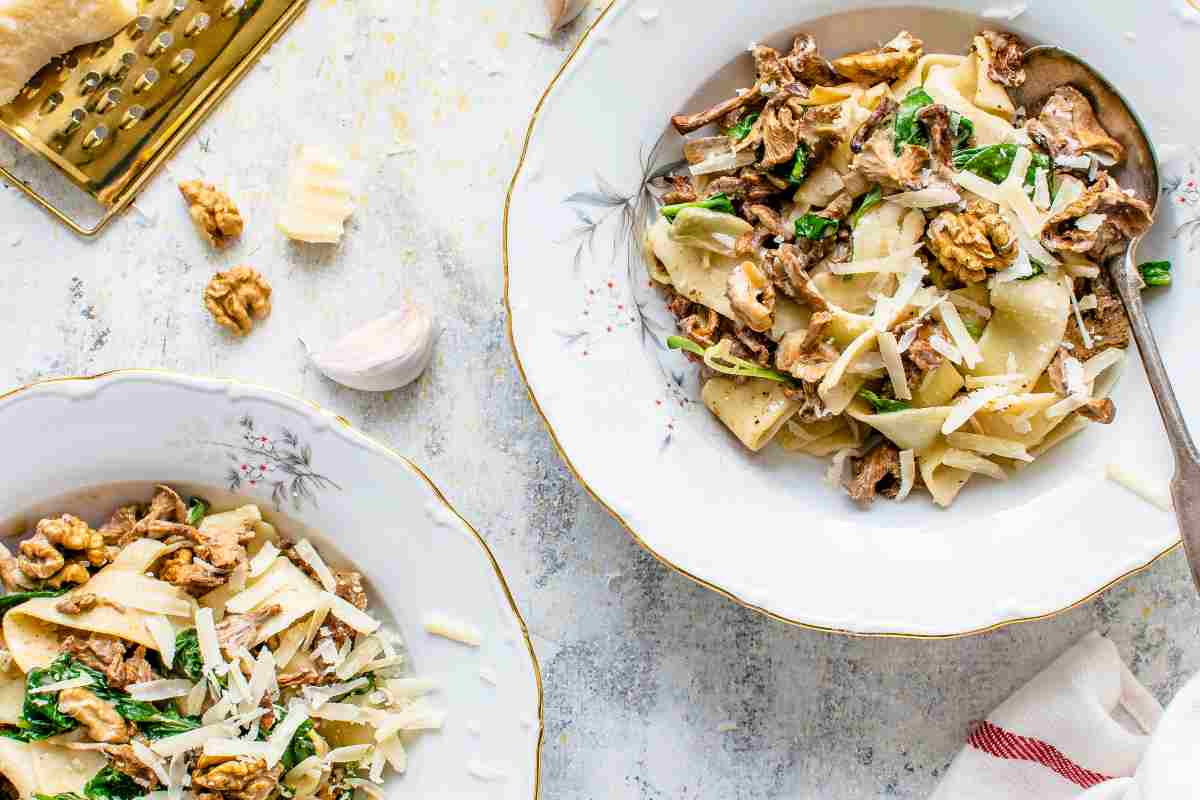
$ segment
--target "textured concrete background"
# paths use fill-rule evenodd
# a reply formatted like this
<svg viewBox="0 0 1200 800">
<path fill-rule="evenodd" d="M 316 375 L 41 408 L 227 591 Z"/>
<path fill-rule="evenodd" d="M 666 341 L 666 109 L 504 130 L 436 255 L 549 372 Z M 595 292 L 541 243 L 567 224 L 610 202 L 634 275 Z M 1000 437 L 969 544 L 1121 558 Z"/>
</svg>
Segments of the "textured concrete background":
<svg viewBox="0 0 1200 800">
<path fill-rule="evenodd" d="M 798 630 L 747 612 L 656 564 L 587 496 L 556 455 L 513 366 L 504 326 L 500 248 L 502 203 L 533 105 L 596 9 L 550 43 L 526 35 L 543 25 L 539 0 L 314 0 L 302 20 L 142 196 L 135 210 L 93 244 L 70 237 L 9 187 L 0 193 L 0 381 L 10 387 L 43 378 L 127 367 L 154 367 L 268 383 L 330 407 L 419 462 L 493 546 L 533 632 L 546 679 L 545 798 L 724 798 L 925 796 L 952 758 L 970 725 L 1090 629 L 1109 634 L 1142 680 L 1165 702 L 1200 664 L 1199 603 L 1178 553 L 1081 608 L 1051 620 L 958 641 L 859 640 Z M 319 340 L 376 315 L 401 297 L 429 303 L 444 328 L 434 366 L 418 383 L 394 394 L 368 395 L 339 388 L 308 367 L 297 337 Z M 291 246 L 272 227 L 290 145 L 326 139 L 344 147 L 364 180 L 365 200 L 338 249 Z M 275 286 L 274 315 L 244 341 L 234 341 L 211 322 L 199 298 L 212 272 L 240 263 L 256 265 Z M 230 188 L 249 221 L 245 239 L 229 252 L 214 254 L 190 226 L 174 180 L 202 176 Z M 15 156 L 21 175 L 38 173 L 30 158 Z M 0 163 L 13 163 L 16 150 L 0 144 Z"/>
</svg>

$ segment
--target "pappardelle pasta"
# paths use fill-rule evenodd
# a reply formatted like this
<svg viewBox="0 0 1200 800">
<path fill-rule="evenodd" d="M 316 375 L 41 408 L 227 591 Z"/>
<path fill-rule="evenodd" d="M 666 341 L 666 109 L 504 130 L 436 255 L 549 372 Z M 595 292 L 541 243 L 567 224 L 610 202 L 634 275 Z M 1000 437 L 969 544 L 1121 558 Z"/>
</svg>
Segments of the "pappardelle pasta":
<svg viewBox="0 0 1200 800">
<path fill-rule="evenodd" d="M 755 84 L 705 112 L 673 117 L 688 168 L 653 185 L 663 207 L 644 237 L 647 269 L 678 321 L 679 334 L 668 341 L 701 365 L 704 403 L 746 448 L 756 452 L 772 441 L 792 452 L 832 458 L 827 478 L 857 501 L 905 497 L 919 487 L 946 507 L 975 474 L 1001 480 L 1091 422 L 1110 423 L 1116 410 L 1108 396 L 1130 339 L 1127 316 L 1101 265 L 1152 225 L 1151 206 L 1106 172 L 1124 158 L 1123 146 L 1103 129 L 1089 100 L 1072 86 L 1061 86 L 1037 109 L 1015 108 L 1006 88 L 1023 84 L 1023 44 L 1011 34 L 987 30 L 974 37 L 967 55 L 925 53 L 922 41 L 906 30 L 880 48 L 826 61 L 811 36 L 798 35 L 790 53 L 752 44 Z M 1151 286 L 1169 282 L 1169 265 L 1159 261 L 1142 270 Z"/>
<path fill-rule="evenodd" d="M 202 498 L 183 499 L 168 486 L 159 486 L 149 505 L 122 506 L 97 530 L 71 514 L 42 519 L 14 553 L 0 552 L 0 573 L 8 593 L 0 597 L 3 637 L 0 678 L 0 788 L 4 796 L 48 800 L 184 800 L 257 800 L 316 797 L 326 800 L 350 800 L 358 791 L 379 799 L 385 770 L 406 771 L 405 743 L 419 731 L 438 728 L 444 716 L 422 697 L 432 686 L 404 674 L 398 640 L 371 615 L 360 572 L 332 569 L 308 540 L 288 541 L 251 504 L 214 514 Z"/>
</svg>

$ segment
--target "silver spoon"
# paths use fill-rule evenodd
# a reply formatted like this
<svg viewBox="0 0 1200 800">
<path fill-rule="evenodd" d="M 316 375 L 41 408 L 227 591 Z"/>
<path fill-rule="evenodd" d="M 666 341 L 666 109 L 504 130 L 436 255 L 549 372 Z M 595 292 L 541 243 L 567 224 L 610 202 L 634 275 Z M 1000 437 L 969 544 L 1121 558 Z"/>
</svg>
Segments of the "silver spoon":
<svg viewBox="0 0 1200 800">
<path fill-rule="evenodd" d="M 1076 55 L 1055 46 L 1036 46 L 1027 51 L 1025 58 L 1026 83 L 1013 91 L 1014 102 L 1025 106 L 1032 117 L 1057 87 L 1070 84 L 1090 99 L 1102 126 L 1125 147 L 1125 159 L 1111 173 L 1122 187 L 1133 189 L 1155 209 L 1160 193 L 1160 182 L 1157 158 L 1145 128 L 1124 98 L 1115 88 Z M 1200 455 L 1190 434 L 1145 312 L 1141 295 L 1142 282 L 1135 266 L 1139 237 L 1129 242 L 1123 256 L 1111 260 L 1107 267 L 1122 299 L 1130 321 L 1133 337 L 1140 352 L 1148 379 L 1174 453 L 1176 469 L 1170 488 L 1182 540 L 1195 583 L 1200 587 Z"/>
</svg>

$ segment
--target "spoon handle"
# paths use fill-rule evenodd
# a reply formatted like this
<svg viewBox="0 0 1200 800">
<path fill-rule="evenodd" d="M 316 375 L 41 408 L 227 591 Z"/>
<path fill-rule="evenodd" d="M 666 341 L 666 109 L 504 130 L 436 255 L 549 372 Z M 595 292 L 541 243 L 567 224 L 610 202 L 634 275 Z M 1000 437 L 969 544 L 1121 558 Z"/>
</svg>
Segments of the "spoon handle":
<svg viewBox="0 0 1200 800">
<path fill-rule="evenodd" d="M 1141 293 L 1141 283 L 1135 264 L 1138 240 L 1134 240 L 1127 247 L 1122 268 L 1112 270 L 1116 285 L 1126 308 L 1133 336 L 1141 355 L 1145 371 L 1174 453 L 1176 469 L 1170 488 L 1183 543 L 1195 583 L 1200 589 L 1200 455 L 1190 434 L 1144 309 Z"/>
</svg>

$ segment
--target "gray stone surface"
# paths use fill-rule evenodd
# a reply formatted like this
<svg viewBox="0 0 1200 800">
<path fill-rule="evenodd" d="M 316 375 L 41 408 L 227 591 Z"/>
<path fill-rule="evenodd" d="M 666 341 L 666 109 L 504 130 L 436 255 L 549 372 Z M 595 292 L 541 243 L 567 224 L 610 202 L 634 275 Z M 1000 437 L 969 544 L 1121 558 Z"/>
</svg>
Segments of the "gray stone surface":
<svg viewBox="0 0 1200 800">
<path fill-rule="evenodd" d="M 795 629 L 748 612 L 656 564 L 580 487 L 557 456 L 513 366 L 504 326 L 500 248 L 501 206 L 533 105 L 583 27 L 577 24 L 551 43 L 525 35 L 541 25 L 540 2 L 315 0 L 303 19 L 148 189 L 133 212 L 95 243 L 74 239 L 7 187 L 0 195 L 0 383 L 11 386 L 49 377 L 139 366 L 241 378 L 297 393 L 337 411 L 421 464 L 495 549 L 534 635 L 547 686 L 543 798 L 724 798 L 925 796 L 953 757 L 968 726 L 1090 629 L 1109 634 L 1139 676 L 1164 701 L 1200 664 L 1195 622 L 1200 611 L 1181 556 L 1173 553 L 1139 576 L 1055 619 L 955 641 L 860 640 Z M 369 396 L 337 387 L 308 367 L 298 337 L 319 340 L 375 315 L 403 297 L 435 307 L 445 328 L 434 365 L 418 383 L 395 393 Z M 364 181 L 364 204 L 337 250 L 291 246 L 273 228 L 277 196 L 291 144 L 329 138 L 352 150 Z M 254 263 L 276 286 L 274 315 L 243 342 L 215 328 L 201 304 L 201 289 L 215 269 Z M 213 254 L 191 228 L 173 182 L 196 175 L 230 186 L 249 219 L 245 240 L 231 251 Z M 34 175 L 37 165 L 19 155 L 16 169 Z M 15 150 L 4 144 L 0 158 L 11 164 Z"/>
</svg>

